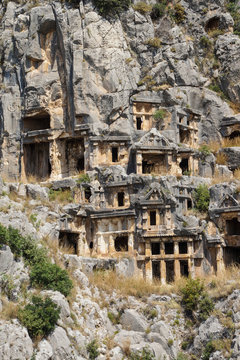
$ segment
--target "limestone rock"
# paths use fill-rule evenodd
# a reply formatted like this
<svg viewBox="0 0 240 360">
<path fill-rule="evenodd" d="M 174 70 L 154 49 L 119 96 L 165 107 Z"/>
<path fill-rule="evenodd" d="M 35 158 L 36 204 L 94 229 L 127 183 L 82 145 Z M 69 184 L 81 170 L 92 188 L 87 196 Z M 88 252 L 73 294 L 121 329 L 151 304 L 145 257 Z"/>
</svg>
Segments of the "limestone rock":
<svg viewBox="0 0 240 360">
<path fill-rule="evenodd" d="M 138 314 L 138 312 L 132 309 L 126 309 L 121 317 L 121 319 L 120 321 L 122 325 L 126 330 L 142 332 L 145 332 L 148 326 L 148 325 L 145 319 L 142 315 Z"/>
</svg>

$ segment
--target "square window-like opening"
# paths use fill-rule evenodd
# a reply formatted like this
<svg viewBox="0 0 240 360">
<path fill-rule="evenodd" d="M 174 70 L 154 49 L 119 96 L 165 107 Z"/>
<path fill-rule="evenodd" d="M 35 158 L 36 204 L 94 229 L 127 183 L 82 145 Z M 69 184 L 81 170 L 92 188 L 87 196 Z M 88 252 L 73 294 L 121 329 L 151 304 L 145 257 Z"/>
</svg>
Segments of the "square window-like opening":
<svg viewBox="0 0 240 360">
<path fill-rule="evenodd" d="M 124 192 L 119 192 L 118 195 L 118 206 L 120 207 L 124 206 L 124 199 L 125 195 L 124 197 Z"/>
<path fill-rule="evenodd" d="M 174 243 L 172 242 L 166 242 L 165 245 L 165 254 L 174 254 Z"/>
<path fill-rule="evenodd" d="M 152 243 L 151 244 L 152 255 L 159 255 L 160 253 L 160 244 L 159 242 L 157 243 L 154 242 Z"/>
<path fill-rule="evenodd" d="M 123 252 L 127 252 L 128 250 L 128 237 L 126 236 L 120 236 L 116 238 L 114 242 L 115 246 L 115 250 L 118 252 L 125 251 Z"/>
<path fill-rule="evenodd" d="M 187 242 L 179 242 L 179 254 L 186 254 L 188 253 L 188 249 Z"/>
<path fill-rule="evenodd" d="M 152 264 L 152 275 L 154 279 L 158 279 L 158 281 L 161 277 L 160 266 L 160 261 L 153 261 Z"/>
<path fill-rule="evenodd" d="M 136 126 L 137 130 L 142 130 L 142 118 L 141 117 L 137 117 L 136 120 Z"/>
<path fill-rule="evenodd" d="M 119 155 L 118 152 L 119 154 L 118 147 L 112 147 L 112 162 L 118 162 L 119 161 L 118 158 Z"/>
<path fill-rule="evenodd" d="M 180 272 L 181 276 L 183 276 L 188 277 L 189 275 L 188 261 L 186 260 L 180 260 Z"/>
<path fill-rule="evenodd" d="M 230 220 L 226 220 L 226 226 L 227 234 L 231 236 L 232 235 L 240 235 L 240 223 L 237 218 L 234 218 Z"/>
<path fill-rule="evenodd" d="M 63 252 L 74 254 L 77 254 L 79 234 L 67 232 L 60 232 L 59 235 L 59 246 Z"/>
<path fill-rule="evenodd" d="M 166 261 L 166 280 L 169 284 L 169 282 L 173 282 L 174 280 L 174 262 L 173 260 L 171 261 Z"/>
<path fill-rule="evenodd" d="M 155 226 L 156 224 L 156 211 L 150 211 L 150 224 L 151 226 Z"/>
</svg>

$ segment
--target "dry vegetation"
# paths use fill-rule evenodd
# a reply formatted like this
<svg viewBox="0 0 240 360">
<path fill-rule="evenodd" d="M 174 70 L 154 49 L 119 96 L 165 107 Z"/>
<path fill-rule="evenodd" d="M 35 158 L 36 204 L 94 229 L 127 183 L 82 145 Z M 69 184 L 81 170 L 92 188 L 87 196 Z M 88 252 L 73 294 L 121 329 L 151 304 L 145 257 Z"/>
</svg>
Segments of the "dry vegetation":
<svg viewBox="0 0 240 360">
<path fill-rule="evenodd" d="M 218 152 L 216 156 L 216 163 L 219 165 L 226 165 L 227 163 L 227 158 L 226 154 L 222 153 L 223 152 Z"/>
<path fill-rule="evenodd" d="M 110 294 L 114 291 L 116 291 L 118 295 L 125 296 L 135 296 L 140 298 L 145 296 L 149 296 L 152 294 L 164 295 L 173 293 L 180 294 L 180 289 L 186 284 L 186 278 L 181 278 L 170 284 L 163 285 L 158 281 L 149 282 L 137 277 L 131 277 L 127 278 L 122 276 L 118 276 L 114 271 L 97 271 L 90 275 L 89 278 L 91 284 Z M 220 298 L 228 295 L 235 289 L 240 288 L 240 268 L 237 266 L 231 266 L 221 272 L 221 276 L 211 275 L 201 278 L 207 287 L 209 295 L 213 298 Z"/>
</svg>

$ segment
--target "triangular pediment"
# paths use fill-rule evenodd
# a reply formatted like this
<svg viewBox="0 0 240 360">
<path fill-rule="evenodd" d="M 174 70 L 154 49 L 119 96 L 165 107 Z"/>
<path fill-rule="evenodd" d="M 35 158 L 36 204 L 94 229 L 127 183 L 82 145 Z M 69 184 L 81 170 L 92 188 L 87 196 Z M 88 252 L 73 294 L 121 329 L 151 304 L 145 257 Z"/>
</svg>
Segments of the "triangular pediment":
<svg viewBox="0 0 240 360">
<path fill-rule="evenodd" d="M 232 207 L 239 206 L 239 204 L 237 200 L 231 195 L 225 195 L 223 199 L 221 199 L 220 203 L 219 201 L 219 206 L 217 207 L 222 208 L 228 208 Z"/>
<path fill-rule="evenodd" d="M 137 144 L 136 142 L 136 146 L 141 147 L 172 147 L 172 146 L 168 139 L 162 135 L 161 135 L 159 131 L 155 129 L 152 129 L 152 130 L 143 136 Z"/>
<path fill-rule="evenodd" d="M 145 197 L 145 201 L 157 201 L 161 203 L 162 203 L 166 202 L 164 201 L 165 199 L 162 192 L 157 189 L 153 189 L 151 190 L 150 190 L 148 194 Z"/>
</svg>

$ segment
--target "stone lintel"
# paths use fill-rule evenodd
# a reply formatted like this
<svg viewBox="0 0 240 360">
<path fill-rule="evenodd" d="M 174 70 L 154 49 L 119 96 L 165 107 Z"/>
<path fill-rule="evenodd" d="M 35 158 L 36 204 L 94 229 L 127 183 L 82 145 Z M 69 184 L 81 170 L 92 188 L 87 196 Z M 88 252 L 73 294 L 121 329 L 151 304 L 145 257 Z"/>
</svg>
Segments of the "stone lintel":
<svg viewBox="0 0 240 360">
<path fill-rule="evenodd" d="M 109 136 L 105 135 L 107 136 L 94 136 L 89 138 L 90 142 L 130 142 L 131 140 L 132 139 L 128 136 Z"/>
<path fill-rule="evenodd" d="M 131 217 L 135 217 L 135 210 L 131 210 L 119 211 L 109 210 L 111 211 L 102 211 L 98 213 L 97 212 L 90 215 L 90 218 L 93 219 L 109 218 L 120 217 L 124 217 L 128 216 Z"/>
</svg>

